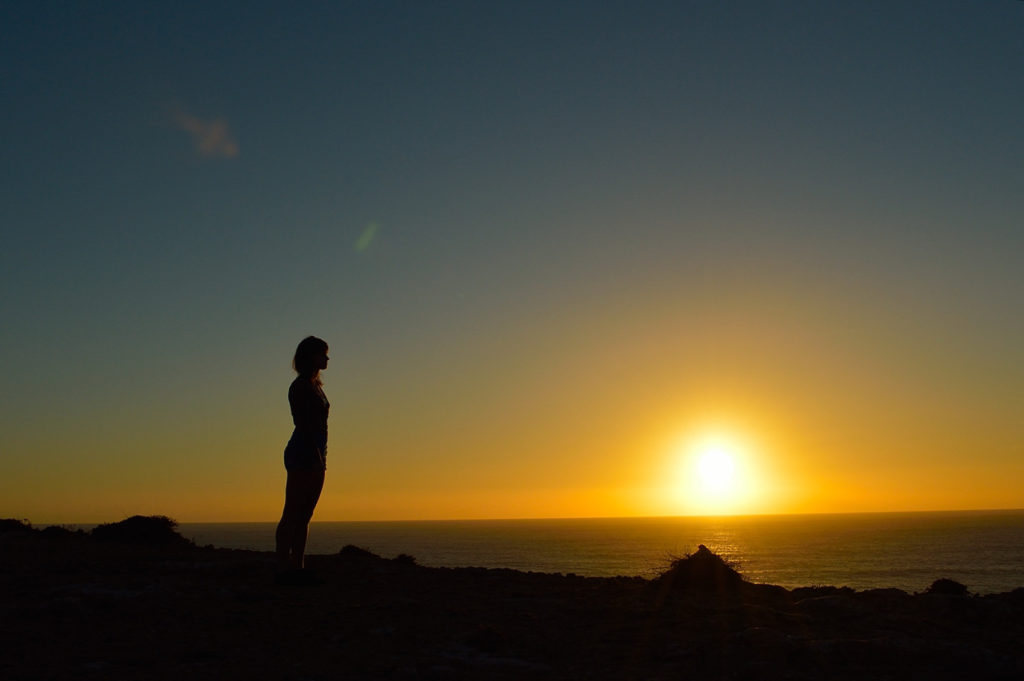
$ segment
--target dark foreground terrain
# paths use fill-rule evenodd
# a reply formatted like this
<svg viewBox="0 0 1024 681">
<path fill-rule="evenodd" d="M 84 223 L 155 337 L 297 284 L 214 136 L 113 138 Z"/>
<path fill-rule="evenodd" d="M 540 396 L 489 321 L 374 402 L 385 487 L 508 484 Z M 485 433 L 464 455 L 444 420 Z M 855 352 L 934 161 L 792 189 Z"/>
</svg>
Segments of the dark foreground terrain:
<svg viewBox="0 0 1024 681">
<path fill-rule="evenodd" d="M 106 537 L 51 528 L 39 531 L 11 521 L 0 521 L 0 679 L 279 679 L 283 680 L 360 679 L 917 679 L 1024 679 L 1024 588 L 998 595 L 972 596 L 956 583 L 940 580 L 927 593 L 911 595 L 897 590 L 854 591 L 827 587 L 793 589 L 747 583 L 705 548 L 676 563 L 660 579 L 595 578 L 474 568 L 448 569 L 419 567 L 409 556 L 386 560 L 350 546 L 333 555 L 311 556 L 308 563 L 327 583 L 314 586 L 274 586 L 274 556 L 264 553 L 195 547 L 158 523 L 148 535 L 117 523 Z"/>
</svg>

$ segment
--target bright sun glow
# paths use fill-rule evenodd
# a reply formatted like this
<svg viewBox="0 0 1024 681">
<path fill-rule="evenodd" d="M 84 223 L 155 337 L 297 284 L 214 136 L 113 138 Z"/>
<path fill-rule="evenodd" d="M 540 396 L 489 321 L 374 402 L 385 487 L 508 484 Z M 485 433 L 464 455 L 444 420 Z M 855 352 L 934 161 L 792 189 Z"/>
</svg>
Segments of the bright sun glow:
<svg viewBox="0 0 1024 681">
<path fill-rule="evenodd" d="M 701 514 L 722 514 L 745 513 L 755 511 L 758 494 L 752 471 L 752 458 L 750 448 L 739 436 L 720 432 L 697 434 L 685 439 L 676 450 L 678 476 L 676 486 L 677 503 L 686 513 Z"/>
<path fill-rule="evenodd" d="M 719 495 L 728 494 L 735 480 L 736 466 L 735 460 L 729 448 L 717 443 L 711 443 L 699 449 L 696 453 L 696 469 L 700 481 L 707 490 Z"/>
</svg>

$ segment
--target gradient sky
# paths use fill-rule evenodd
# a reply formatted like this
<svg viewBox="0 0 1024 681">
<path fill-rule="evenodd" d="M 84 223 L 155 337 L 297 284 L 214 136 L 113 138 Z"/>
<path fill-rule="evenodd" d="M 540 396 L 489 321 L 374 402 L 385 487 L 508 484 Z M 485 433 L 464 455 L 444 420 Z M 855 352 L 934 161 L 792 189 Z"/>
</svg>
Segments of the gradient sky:
<svg viewBox="0 0 1024 681">
<path fill-rule="evenodd" d="M 323 379 L 332 404 L 328 481 L 317 520 L 655 515 L 712 512 L 772 513 L 1024 507 L 1024 3 L 1015 1 L 743 1 L 732 2 L 284 3 L 0 2 L 0 222 L 4 234 L 0 261 L 0 515 L 42 522 L 101 522 L 136 513 L 163 513 L 184 521 L 275 520 L 283 500 L 282 450 L 292 428 L 286 398 L 295 344 L 311 332 L 330 342 L 332 362 Z M 694 503 L 685 444 L 712 433 L 738 446 L 744 493 L 719 507 Z"/>
</svg>

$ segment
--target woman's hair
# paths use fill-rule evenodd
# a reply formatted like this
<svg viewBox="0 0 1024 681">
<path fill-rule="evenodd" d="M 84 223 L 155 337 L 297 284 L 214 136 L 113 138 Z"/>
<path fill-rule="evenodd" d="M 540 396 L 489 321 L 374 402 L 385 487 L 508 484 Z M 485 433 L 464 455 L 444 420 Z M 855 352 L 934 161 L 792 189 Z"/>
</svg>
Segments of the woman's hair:
<svg viewBox="0 0 1024 681">
<path fill-rule="evenodd" d="M 323 340 L 314 336 L 307 336 L 297 346 L 293 360 L 293 368 L 300 376 L 305 377 L 319 384 L 319 368 L 314 362 L 315 358 L 320 354 L 326 353 L 328 349 L 327 343 Z"/>
</svg>

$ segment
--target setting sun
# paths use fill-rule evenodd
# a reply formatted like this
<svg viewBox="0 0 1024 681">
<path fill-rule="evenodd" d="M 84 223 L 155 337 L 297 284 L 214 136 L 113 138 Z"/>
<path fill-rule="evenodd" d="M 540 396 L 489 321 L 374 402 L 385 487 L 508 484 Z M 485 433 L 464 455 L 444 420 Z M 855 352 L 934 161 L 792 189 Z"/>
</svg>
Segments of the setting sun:
<svg viewBox="0 0 1024 681">
<path fill-rule="evenodd" d="M 721 431 L 697 433 L 685 438 L 673 448 L 676 472 L 674 491 L 675 503 L 680 510 L 688 514 L 711 515 L 757 512 L 761 495 L 753 473 L 754 459 L 751 445 L 737 434 Z"/>
<path fill-rule="evenodd" d="M 735 478 L 736 466 L 734 458 L 728 448 L 716 443 L 712 443 L 698 450 L 696 464 L 697 472 L 702 485 L 710 492 L 717 494 L 728 494 Z"/>
</svg>

